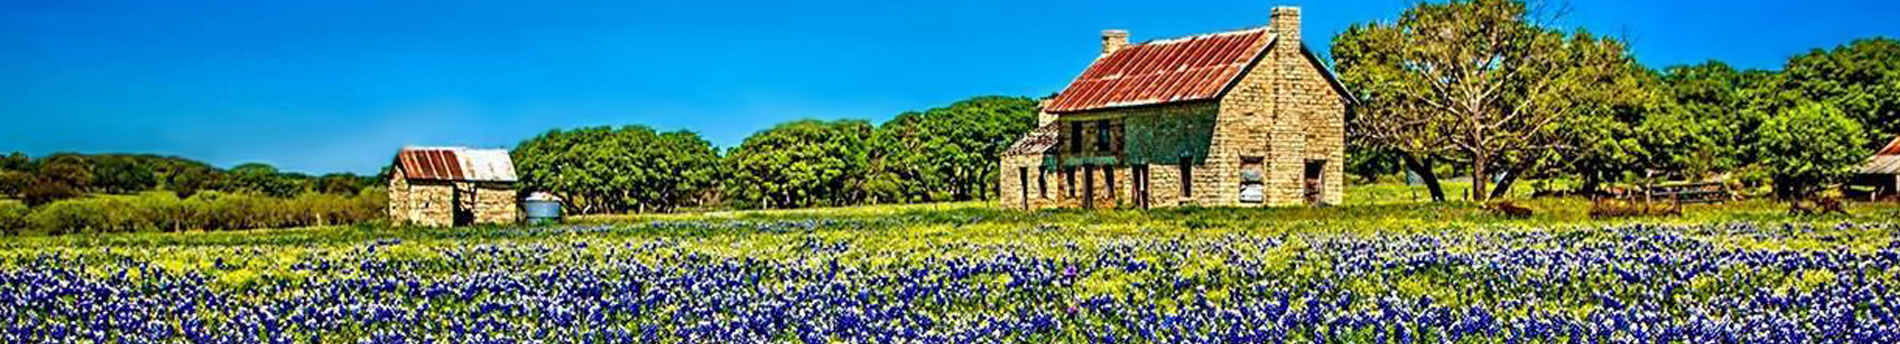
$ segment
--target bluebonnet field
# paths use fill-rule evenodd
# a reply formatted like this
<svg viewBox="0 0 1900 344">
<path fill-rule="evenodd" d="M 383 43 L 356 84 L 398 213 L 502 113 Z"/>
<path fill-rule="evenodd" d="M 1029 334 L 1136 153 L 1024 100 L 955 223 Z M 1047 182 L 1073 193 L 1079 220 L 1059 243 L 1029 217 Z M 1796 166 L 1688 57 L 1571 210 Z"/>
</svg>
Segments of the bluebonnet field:
<svg viewBox="0 0 1900 344">
<path fill-rule="evenodd" d="M 1885 222 L 1767 223 L 1461 225 L 1456 228 L 1352 228 L 1379 223 L 1331 223 L 1326 230 L 1271 228 L 1242 221 L 1209 222 L 1082 217 L 941 213 L 794 219 L 670 218 L 619 224 L 419 231 L 364 228 L 330 228 L 243 233 L 149 234 L 91 237 L 30 238 L 0 245 L 0 343 L 657 343 L 751 342 L 980 343 L 1011 342 L 1614 343 L 1900 343 L 1900 244 L 1894 240 L 1900 226 Z"/>
</svg>

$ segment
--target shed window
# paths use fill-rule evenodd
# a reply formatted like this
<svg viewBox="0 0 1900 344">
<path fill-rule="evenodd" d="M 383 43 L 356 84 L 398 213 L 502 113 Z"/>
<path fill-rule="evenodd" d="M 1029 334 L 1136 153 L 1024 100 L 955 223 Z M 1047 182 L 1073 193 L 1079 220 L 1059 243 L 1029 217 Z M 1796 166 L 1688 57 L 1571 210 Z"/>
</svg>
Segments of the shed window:
<svg viewBox="0 0 1900 344">
<path fill-rule="evenodd" d="M 1099 152 L 1107 152 L 1111 151 L 1110 147 L 1112 142 L 1111 139 L 1111 128 L 1108 120 L 1097 120 L 1095 126 L 1097 131 L 1097 135 L 1095 143 L 1095 150 Z"/>
</svg>

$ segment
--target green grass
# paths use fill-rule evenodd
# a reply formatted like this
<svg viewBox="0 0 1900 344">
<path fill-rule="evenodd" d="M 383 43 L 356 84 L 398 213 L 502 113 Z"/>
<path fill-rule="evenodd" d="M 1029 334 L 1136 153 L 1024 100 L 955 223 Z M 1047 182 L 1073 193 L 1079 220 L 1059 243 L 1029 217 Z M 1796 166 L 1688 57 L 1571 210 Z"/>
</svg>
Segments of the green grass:
<svg viewBox="0 0 1900 344">
<path fill-rule="evenodd" d="M 725 211 L 681 214 L 592 215 L 569 218 L 570 225 L 607 225 L 676 222 L 752 223 L 812 221 L 854 221 L 866 223 L 856 235 L 905 237 L 914 233 L 1000 240 L 1028 240 L 1038 236 L 1106 235 L 1111 236 L 1208 236 L 1234 233 L 1271 234 L 1344 232 L 1359 233 L 1388 232 L 1409 233 L 1545 227 L 1569 227 L 1584 228 L 1633 223 L 1684 224 L 1742 222 L 1828 225 L 1844 222 L 1889 222 L 1900 217 L 1900 208 L 1892 203 L 1848 203 L 1849 215 L 1789 216 L 1784 203 L 1756 200 L 1710 205 L 1685 205 L 1684 215 L 1597 219 L 1589 217 L 1590 200 L 1575 198 L 1515 198 L 1517 203 L 1535 210 L 1535 215 L 1521 219 L 1498 216 L 1470 202 L 1410 202 L 1411 187 L 1396 183 L 1350 187 L 1345 205 L 1330 207 L 1244 208 L 1187 208 L 1093 210 L 1065 209 L 1030 212 L 1002 209 L 993 202 L 972 202 L 782 210 Z M 53 236 L 28 236 L 0 243 L 0 249 L 42 246 L 85 247 L 126 246 L 348 245 L 381 238 L 468 241 L 521 238 L 497 226 L 448 229 L 412 228 L 364 225 L 216 232 L 144 233 Z M 638 236 L 735 238 L 756 234 L 741 228 L 715 233 L 656 230 L 636 230 Z"/>
</svg>

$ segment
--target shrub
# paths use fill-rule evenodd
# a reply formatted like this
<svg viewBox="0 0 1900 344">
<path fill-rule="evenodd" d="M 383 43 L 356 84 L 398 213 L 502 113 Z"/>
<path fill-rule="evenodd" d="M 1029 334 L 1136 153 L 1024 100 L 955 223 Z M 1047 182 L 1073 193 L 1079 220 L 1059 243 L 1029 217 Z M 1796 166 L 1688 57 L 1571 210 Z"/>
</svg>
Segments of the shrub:
<svg viewBox="0 0 1900 344">
<path fill-rule="evenodd" d="M 291 198 L 278 198 L 245 193 L 200 192 L 185 200 L 166 192 L 150 192 L 136 195 L 100 196 L 59 201 L 41 207 L 24 216 L 26 227 L 37 228 L 50 234 L 132 232 L 142 231 L 227 230 L 355 224 L 381 219 L 387 198 L 380 189 L 369 189 L 352 196 L 310 193 Z"/>
<path fill-rule="evenodd" d="M 1835 107 L 1811 102 L 1795 108 L 1769 120 L 1760 128 L 1758 149 L 1763 163 L 1774 182 L 1777 195 L 1788 200 L 1803 200 L 1822 190 L 1824 186 L 1844 180 L 1865 157 L 1863 149 L 1866 143 L 1861 126 Z"/>
<path fill-rule="evenodd" d="M 23 204 L 15 201 L 8 201 L 0 200 L 0 234 L 7 235 L 16 235 L 23 229 L 27 227 L 27 217 L 30 209 Z"/>
</svg>

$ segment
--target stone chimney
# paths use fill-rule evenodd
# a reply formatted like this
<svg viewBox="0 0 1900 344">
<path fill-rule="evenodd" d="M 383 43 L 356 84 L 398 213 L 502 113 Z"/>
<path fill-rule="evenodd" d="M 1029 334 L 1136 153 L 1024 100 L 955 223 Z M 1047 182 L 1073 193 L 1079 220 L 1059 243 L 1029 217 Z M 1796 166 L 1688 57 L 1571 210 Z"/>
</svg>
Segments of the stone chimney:
<svg viewBox="0 0 1900 344">
<path fill-rule="evenodd" d="M 1053 102 L 1054 97 L 1050 97 L 1042 100 L 1039 102 L 1037 127 L 1039 128 L 1054 122 L 1058 119 L 1058 115 L 1048 112 L 1047 110 Z"/>
<path fill-rule="evenodd" d="M 1296 6 L 1278 6 L 1272 9 L 1270 25 L 1270 32 L 1276 35 L 1278 40 L 1284 43 L 1294 43 L 1289 46 L 1296 47 L 1301 46 L 1301 9 Z"/>
<path fill-rule="evenodd" d="M 1107 55 L 1121 49 L 1129 46 L 1129 33 L 1124 30 L 1106 30 L 1102 32 L 1102 54 Z"/>
</svg>

